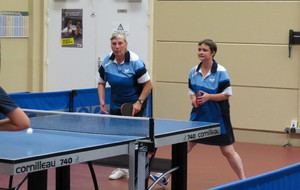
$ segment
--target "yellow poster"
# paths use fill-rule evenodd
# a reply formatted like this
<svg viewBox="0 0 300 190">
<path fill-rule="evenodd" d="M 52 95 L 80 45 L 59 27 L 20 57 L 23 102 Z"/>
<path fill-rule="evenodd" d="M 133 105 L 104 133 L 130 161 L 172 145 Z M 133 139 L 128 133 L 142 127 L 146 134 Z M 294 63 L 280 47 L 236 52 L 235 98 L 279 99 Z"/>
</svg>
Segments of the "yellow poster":
<svg viewBox="0 0 300 190">
<path fill-rule="evenodd" d="M 74 38 L 62 38 L 62 46 L 65 46 L 74 44 Z"/>
</svg>

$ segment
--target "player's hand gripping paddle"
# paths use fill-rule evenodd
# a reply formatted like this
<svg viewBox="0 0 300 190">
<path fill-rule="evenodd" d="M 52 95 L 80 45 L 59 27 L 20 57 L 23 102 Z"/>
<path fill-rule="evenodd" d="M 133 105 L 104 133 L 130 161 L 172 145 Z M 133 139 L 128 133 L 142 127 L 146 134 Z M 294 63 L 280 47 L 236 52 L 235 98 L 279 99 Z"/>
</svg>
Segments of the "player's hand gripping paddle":
<svg viewBox="0 0 300 190">
<path fill-rule="evenodd" d="M 133 105 L 130 103 L 124 103 L 121 107 L 121 114 L 124 116 L 132 116 Z"/>
<path fill-rule="evenodd" d="M 197 106 L 198 108 L 200 104 L 198 102 L 199 97 L 200 97 L 204 94 L 200 91 L 197 91 L 196 94 L 196 100 Z"/>
</svg>

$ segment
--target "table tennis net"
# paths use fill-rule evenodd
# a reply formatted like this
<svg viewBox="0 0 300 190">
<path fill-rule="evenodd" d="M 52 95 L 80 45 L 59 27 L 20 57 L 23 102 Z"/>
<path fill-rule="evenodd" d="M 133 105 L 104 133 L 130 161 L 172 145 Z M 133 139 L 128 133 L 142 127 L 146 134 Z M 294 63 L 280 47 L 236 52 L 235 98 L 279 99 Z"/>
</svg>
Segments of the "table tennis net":
<svg viewBox="0 0 300 190">
<path fill-rule="evenodd" d="M 35 110 L 23 109 L 30 119 L 32 128 L 35 129 L 54 130 L 70 132 L 75 132 L 96 134 L 119 135 L 149 137 L 150 128 L 149 123 L 149 118 L 133 117 L 114 116 L 110 115 L 98 114 L 80 113 L 76 113 L 53 111 L 49 111 Z"/>
</svg>

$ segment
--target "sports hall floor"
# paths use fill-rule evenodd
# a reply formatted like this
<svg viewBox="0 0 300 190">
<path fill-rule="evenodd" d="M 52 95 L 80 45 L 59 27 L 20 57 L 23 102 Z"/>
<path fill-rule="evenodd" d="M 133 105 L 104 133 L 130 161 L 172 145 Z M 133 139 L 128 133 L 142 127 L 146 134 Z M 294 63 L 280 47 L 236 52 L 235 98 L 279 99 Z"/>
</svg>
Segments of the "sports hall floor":
<svg viewBox="0 0 300 190">
<path fill-rule="evenodd" d="M 229 183 L 237 180 L 237 178 L 220 152 L 219 148 L 214 146 L 197 145 L 189 155 L 188 162 L 188 190 L 203 190 Z M 249 177 L 257 175 L 277 169 L 297 163 L 300 159 L 300 148 L 296 147 L 285 147 L 281 146 L 244 143 L 236 143 L 235 148 L 243 160 L 246 176 Z M 93 186 L 87 164 L 79 164 L 71 166 L 71 190 L 93 190 Z M 114 168 L 95 166 L 95 170 L 97 175 L 100 190 L 123 190 L 127 189 L 127 179 L 115 180 L 108 180 L 108 176 Z M 48 190 L 55 190 L 55 179 L 54 170 L 50 169 L 48 175 L 49 181 Z M 164 147 L 159 149 L 158 148 L 157 156 L 159 157 L 168 158 L 170 154 L 170 147 Z M 9 177 L 5 175 L 0 175 L 0 187 L 7 187 Z M 19 182 L 23 177 L 22 175 L 14 178 L 15 183 Z M 20 189 L 21 190 L 26 190 L 26 181 Z M 153 189 L 158 190 L 162 189 L 158 185 Z M 165 189 L 171 189 L 170 185 Z"/>
</svg>

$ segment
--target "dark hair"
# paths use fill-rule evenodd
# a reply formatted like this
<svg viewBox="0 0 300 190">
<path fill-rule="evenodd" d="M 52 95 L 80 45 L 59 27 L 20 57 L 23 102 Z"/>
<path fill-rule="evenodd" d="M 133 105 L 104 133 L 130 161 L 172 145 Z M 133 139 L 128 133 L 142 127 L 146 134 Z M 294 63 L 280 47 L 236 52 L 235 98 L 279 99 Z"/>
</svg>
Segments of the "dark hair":
<svg viewBox="0 0 300 190">
<path fill-rule="evenodd" d="M 204 44 L 208 46 L 209 46 L 210 50 L 216 54 L 217 50 L 217 46 L 213 40 L 209 39 L 206 39 L 201 41 L 198 43 L 198 47 L 199 46 L 203 44 Z"/>
</svg>

